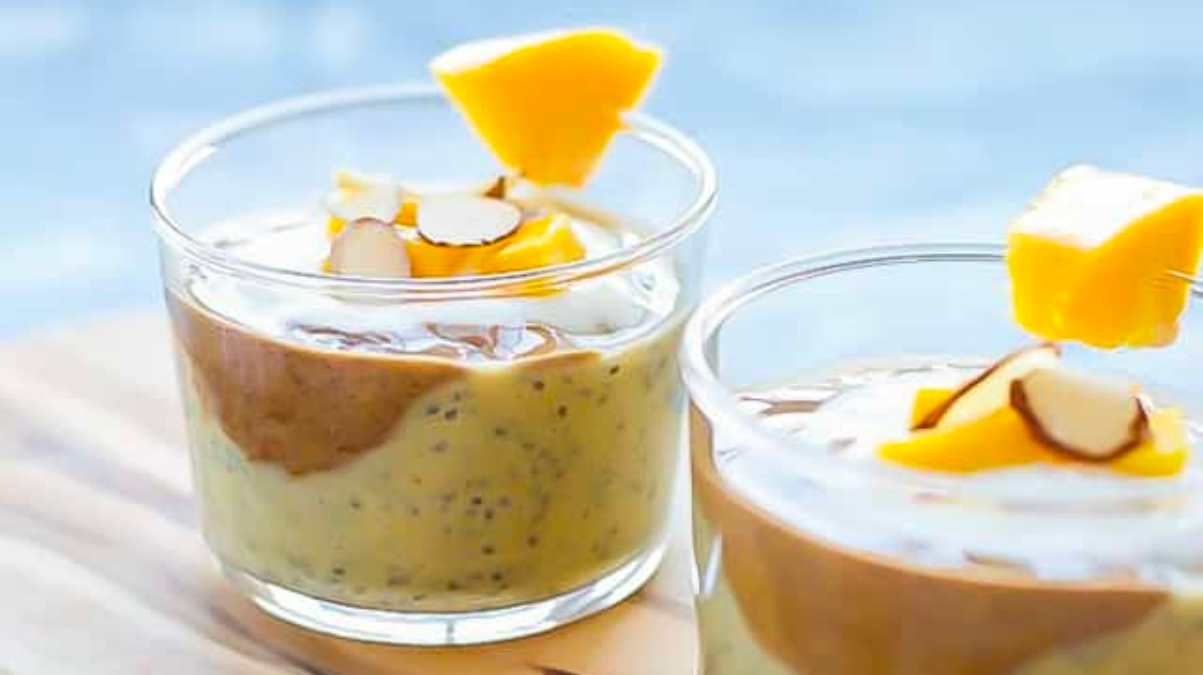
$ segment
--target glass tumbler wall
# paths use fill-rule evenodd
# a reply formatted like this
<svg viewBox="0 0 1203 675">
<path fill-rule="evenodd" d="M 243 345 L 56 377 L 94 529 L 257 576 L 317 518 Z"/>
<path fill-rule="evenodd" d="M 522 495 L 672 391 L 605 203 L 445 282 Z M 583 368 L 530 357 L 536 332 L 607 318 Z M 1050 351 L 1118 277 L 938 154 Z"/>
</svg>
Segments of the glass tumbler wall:
<svg viewBox="0 0 1203 675">
<path fill-rule="evenodd" d="M 705 300 L 687 328 L 681 360 L 691 401 L 690 431 L 702 668 L 706 675 L 810 673 L 829 675 L 949 675 L 1133 673 L 1164 675 L 1192 672 L 1203 656 L 1203 604 L 1198 593 L 1203 567 L 1203 508 L 1197 459 L 1173 479 L 1126 479 L 1099 472 L 1015 471 L 1011 476 L 910 471 L 851 450 L 889 424 L 906 431 L 905 413 L 888 422 L 877 415 L 868 394 L 911 396 L 916 387 L 889 387 L 935 375 L 960 382 L 1009 350 L 1032 341 L 1013 322 L 1001 247 L 934 245 L 861 250 L 790 262 L 752 274 Z M 1203 312 L 1189 307 L 1177 342 L 1169 348 L 1104 352 L 1066 344 L 1064 358 L 1070 365 L 1134 381 L 1197 421 L 1203 393 L 1196 362 L 1203 345 Z M 770 410 L 753 394 L 786 386 L 797 395 L 792 407 Z"/>
<path fill-rule="evenodd" d="M 285 101 L 237 115 L 191 137 L 168 155 L 154 176 L 152 198 L 190 439 L 195 484 L 206 540 L 234 584 L 268 612 L 310 628 L 360 639 L 413 644 L 460 644 L 504 639 L 547 630 L 610 606 L 638 589 L 661 559 L 683 416 L 676 356 L 682 321 L 696 300 L 705 223 L 716 188 L 709 161 L 687 137 L 638 114 L 615 140 L 586 189 L 549 191 L 561 203 L 621 224 L 621 243 L 610 252 L 575 263 L 522 272 L 436 279 L 337 277 L 298 267 L 290 255 L 326 246 L 324 237 L 307 238 L 334 169 L 410 177 L 425 184 L 472 185 L 496 175 L 496 166 L 443 97 L 427 88 L 387 88 L 330 93 Z"/>
</svg>

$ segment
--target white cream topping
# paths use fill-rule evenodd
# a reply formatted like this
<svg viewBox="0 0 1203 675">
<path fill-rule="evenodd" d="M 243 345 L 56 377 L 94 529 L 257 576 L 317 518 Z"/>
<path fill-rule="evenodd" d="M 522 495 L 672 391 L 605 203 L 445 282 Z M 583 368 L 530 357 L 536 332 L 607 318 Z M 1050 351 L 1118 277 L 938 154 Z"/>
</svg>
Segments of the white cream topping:
<svg viewBox="0 0 1203 675">
<path fill-rule="evenodd" d="M 1082 579 L 1107 571 L 1134 572 L 1153 581 L 1166 582 L 1180 563 L 1203 565 L 1203 494 L 1171 511 L 1073 512 L 1074 507 L 1092 498 L 1142 497 L 1151 485 L 1203 481 L 1203 468 L 1196 453 L 1184 473 L 1172 479 L 1135 478 L 1088 467 L 1059 467 L 1041 464 L 962 475 L 947 474 L 974 499 L 956 504 L 933 500 L 902 499 L 897 493 L 861 485 L 839 492 L 813 483 L 787 454 L 734 447 L 723 449 L 721 429 L 716 429 L 719 469 L 738 491 L 802 529 L 840 544 L 940 567 L 960 567 L 982 560 L 1026 570 L 1045 579 Z M 929 361 L 926 369 L 904 362 L 870 368 L 850 368 L 834 375 L 756 394 L 746 404 L 750 412 L 764 414 L 772 400 L 807 400 L 819 404 L 815 410 L 763 416 L 762 423 L 799 440 L 798 452 L 826 450 L 851 464 L 876 464 L 904 475 L 909 471 L 883 462 L 876 453 L 881 441 L 905 435 L 915 389 L 920 386 L 954 387 L 973 371 Z M 1021 490 L 1038 496 L 1054 507 L 1002 510 L 986 502 Z"/>
<path fill-rule="evenodd" d="M 402 332 L 420 324 L 520 327 L 528 323 L 543 324 L 586 339 L 582 344 L 604 347 L 610 334 L 650 331 L 676 310 L 680 287 L 670 262 L 660 258 L 590 280 L 571 283 L 561 293 L 440 301 L 385 302 L 251 282 L 216 275 L 192 282 L 191 291 L 203 304 L 255 330 L 276 335 L 287 334 L 290 325 L 309 323 L 351 332 Z M 327 250 L 324 217 L 319 211 L 293 215 L 293 226 L 278 226 L 288 219 L 263 217 L 223 223 L 213 229 L 212 240 L 228 239 L 224 246 L 246 260 L 286 269 L 318 270 Z M 570 224 L 589 257 L 599 257 L 635 242 L 639 236 L 573 218 Z M 266 231 L 260 223 L 278 223 Z"/>
</svg>

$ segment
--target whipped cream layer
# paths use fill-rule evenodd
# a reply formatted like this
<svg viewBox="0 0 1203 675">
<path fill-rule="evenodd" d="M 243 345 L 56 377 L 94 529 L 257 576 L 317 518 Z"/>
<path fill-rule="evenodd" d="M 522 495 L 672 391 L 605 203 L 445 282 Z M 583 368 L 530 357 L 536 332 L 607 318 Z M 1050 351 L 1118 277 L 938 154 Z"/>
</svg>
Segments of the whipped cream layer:
<svg viewBox="0 0 1203 675">
<path fill-rule="evenodd" d="M 986 566 L 1052 580 L 1078 580 L 1120 574 L 1159 584 L 1182 583 L 1183 569 L 1203 564 L 1203 498 L 1163 499 L 1159 507 L 1133 508 L 1121 500 L 1149 500 L 1203 482 L 1203 468 L 1196 454 L 1182 473 L 1170 479 L 1133 478 L 1090 466 L 1037 464 L 971 474 L 934 474 L 902 468 L 878 458 L 879 443 L 906 435 L 913 394 L 920 387 L 954 387 L 987 363 L 975 359 L 917 358 L 850 365 L 791 384 L 742 394 L 744 409 L 787 440 L 797 453 L 823 453 L 839 467 L 870 469 L 863 484 L 836 491 L 807 476 L 800 456 L 723 445 L 721 429 L 716 429 L 716 462 L 724 478 L 760 506 L 794 526 L 838 544 L 935 567 Z M 902 481 L 920 482 L 936 477 L 941 489 L 901 491 Z M 1190 423 L 1192 442 L 1199 429 Z"/>
<path fill-rule="evenodd" d="M 482 363 L 509 360 L 539 346 L 543 338 L 526 330 L 532 325 L 554 328 L 564 348 L 605 349 L 654 331 L 676 310 L 680 287 L 669 260 L 657 259 L 597 278 L 572 283 L 552 293 L 403 302 L 263 284 L 217 275 L 187 280 L 189 295 L 199 304 L 254 331 L 330 348 L 421 354 L 449 339 L 461 360 Z M 316 210 L 262 214 L 216 225 L 202 238 L 244 260 L 276 268 L 318 272 L 328 249 L 323 212 Z M 632 230 L 573 217 L 570 225 L 592 259 L 637 243 L 643 236 Z M 488 339 L 507 343 L 484 352 L 472 348 L 481 329 L 510 328 L 509 334 Z M 346 336 L 371 336 L 371 340 L 346 340 Z M 447 335 L 431 335 L 440 327 L 447 327 Z"/>
</svg>

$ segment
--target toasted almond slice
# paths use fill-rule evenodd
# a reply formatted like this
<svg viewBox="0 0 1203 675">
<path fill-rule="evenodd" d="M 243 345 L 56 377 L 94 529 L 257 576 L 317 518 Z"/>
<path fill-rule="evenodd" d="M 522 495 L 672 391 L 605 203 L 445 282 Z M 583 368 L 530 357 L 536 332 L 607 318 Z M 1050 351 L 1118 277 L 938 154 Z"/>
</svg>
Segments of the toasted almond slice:
<svg viewBox="0 0 1203 675">
<path fill-rule="evenodd" d="M 928 429 L 966 423 L 980 418 L 1008 405 L 1011 382 L 1036 368 L 1054 366 L 1059 361 L 1060 349 L 1055 343 L 1044 343 L 1020 349 L 1005 356 L 956 390 L 945 402 L 928 413 L 913 429 Z"/>
<path fill-rule="evenodd" d="M 506 199 L 512 180 L 509 176 L 503 174 L 496 177 L 486 188 L 481 191 L 481 195 L 489 198 L 502 200 Z"/>
<path fill-rule="evenodd" d="M 1011 404 L 1022 417 L 1036 436 L 1049 445 L 1076 458 L 1091 461 L 1100 461 L 1110 459 L 1136 447 L 1149 437 L 1149 418 L 1143 401 L 1131 385 L 1065 369 L 1044 367 L 1034 369 L 1010 383 Z"/>
<path fill-rule="evenodd" d="M 418 207 L 417 226 L 419 235 L 432 244 L 451 246 L 474 246 L 494 243 L 513 233 L 521 223 L 522 213 L 518 207 L 506 201 L 479 196 L 459 194 L 424 198 Z"/>
<path fill-rule="evenodd" d="M 388 222 L 393 220 L 401 209 L 403 198 L 403 191 L 397 187 L 369 184 L 365 184 L 362 188 L 356 189 L 340 188 L 329 195 L 326 200 L 326 208 L 334 216 L 347 222 L 362 218 L 368 218 Z"/>
<path fill-rule="evenodd" d="M 362 218 L 352 222 L 333 240 L 329 258 L 330 270 L 337 274 L 380 277 L 407 277 L 410 273 L 410 265 L 404 242 L 394 226 L 384 221 L 370 218 Z"/>
</svg>

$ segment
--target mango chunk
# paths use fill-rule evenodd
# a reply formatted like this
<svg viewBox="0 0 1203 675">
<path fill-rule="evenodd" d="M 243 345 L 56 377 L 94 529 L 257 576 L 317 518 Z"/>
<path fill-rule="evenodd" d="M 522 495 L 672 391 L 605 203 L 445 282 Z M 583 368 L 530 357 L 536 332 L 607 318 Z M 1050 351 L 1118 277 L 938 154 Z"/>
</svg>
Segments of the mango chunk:
<svg viewBox="0 0 1203 675">
<path fill-rule="evenodd" d="M 913 428 L 925 419 L 951 396 L 955 393 L 956 389 L 948 388 L 922 387 L 916 393 L 910 415 L 909 426 Z"/>
<path fill-rule="evenodd" d="M 1189 457 L 1190 450 L 1181 414 L 1177 409 L 1166 408 L 1153 411 L 1149 417 L 1149 424 L 1152 437 L 1150 441 L 1106 464 L 1109 469 L 1125 474 L 1150 477 L 1175 475 L 1183 470 Z"/>
<path fill-rule="evenodd" d="M 445 277 L 480 274 L 484 273 L 484 260 L 491 246 L 467 246 L 461 247 L 437 245 L 415 237 L 405 242 L 411 266 L 411 276 L 416 278 L 433 277 Z"/>
<path fill-rule="evenodd" d="M 907 439 L 884 443 L 879 447 L 879 457 L 912 468 L 946 472 L 967 473 L 1046 461 L 1057 461 L 1054 451 L 1047 448 L 1030 433 L 1025 422 L 1015 410 L 1006 407 L 970 422 L 946 428 L 915 432 Z"/>
<path fill-rule="evenodd" d="M 1031 433 L 1019 413 L 1008 406 L 977 420 L 948 428 L 915 432 L 908 438 L 883 444 L 878 451 L 881 458 L 916 469 L 958 473 L 966 473 L 1042 462 L 1055 464 L 1078 463 L 1068 456 L 1045 445 Z M 1174 408 L 1161 408 L 1149 414 L 1150 439 L 1132 450 L 1108 461 L 1086 465 L 1135 476 L 1152 477 L 1172 476 L 1183 470 L 1189 457 L 1190 449 L 1181 413 Z M 924 417 L 955 392 L 950 388 L 921 388 L 916 393 L 911 412 L 912 424 Z"/>
<path fill-rule="evenodd" d="M 526 179 L 539 184 L 583 185 L 612 138 L 623 126 L 620 113 L 636 106 L 660 65 L 661 53 L 653 47 L 638 44 L 622 33 L 607 28 L 542 33 L 466 43 L 441 54 L 429 63 L 432 73 L 499 161 Z"/>
<path fill-rule="evenodd" d="M 583 259 L 586 253 L 585 249 L 571 229 L 567 216 L 560 214 L 551 214 L 525 222 L 511 239 L 502 242 L 502 246 L 486 260 L 486 271 L 496 273 L 532 269 L 567 263 Z"/>
<path fill-rule="evenodd" d="M 1081 165 L 1059 174 L 1014 224 L 1009 232 L 1007 259 L 1015 317 L 1027 331 L 1051 340 L 1075 340 L 1101 348 L 1157 346 L 1172 344 L 1178 333 L 1178 319 L 1185 307 L 1189 288 L 1187 283 L 1170 275 L 1174 272 L 1193 276 L 1198 266 L 1203 239 L 1203 191 L 1133 175 L 1109 172 Z"/>
<path fill-rule="evenodd" d="M 513 234 L 494 244 L 458 247 L 437 245 L 417 238 L 405 242 L 411 263 L 411 274 L 416 277 L 439 277 L 474 274 L 489 274 L 534 269 L 576 261 L 585 258 L 586 250 L 573 231 L 567 216 L 558 212 L 527 220 Z"/>
</svg>

